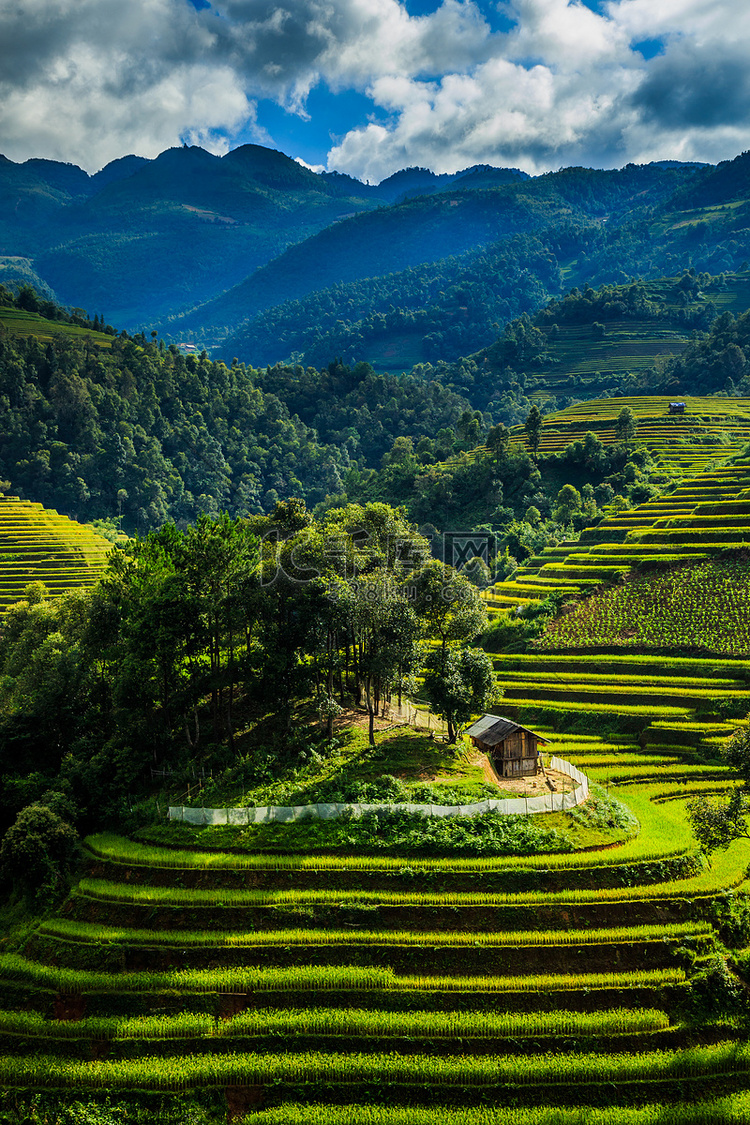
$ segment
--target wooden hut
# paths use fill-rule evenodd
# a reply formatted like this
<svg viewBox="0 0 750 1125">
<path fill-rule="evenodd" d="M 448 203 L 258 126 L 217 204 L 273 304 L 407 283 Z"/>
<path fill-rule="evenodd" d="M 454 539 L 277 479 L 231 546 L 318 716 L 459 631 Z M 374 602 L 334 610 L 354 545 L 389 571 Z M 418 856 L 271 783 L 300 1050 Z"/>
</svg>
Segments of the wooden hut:
<svg viewBox="0 0 750 1125">
<path fill-rule="evenodd" d="M 684 414 L 685 412 L 686 406 L 685 402 L 670 402 L 668 405 L 669 414 Z"/>
<path fill-rule="evenodd" d="M 466 731 L 474 745 L 489 756 L 497 774 L 502 777 L 517 777 L 538 774 L 540 767 L 540 753 L 538 749 L 538 743 L 548 744 L 549 741 L 523 726 L 501 716 L 485 714 L 471 726 Z"/>
</svg>

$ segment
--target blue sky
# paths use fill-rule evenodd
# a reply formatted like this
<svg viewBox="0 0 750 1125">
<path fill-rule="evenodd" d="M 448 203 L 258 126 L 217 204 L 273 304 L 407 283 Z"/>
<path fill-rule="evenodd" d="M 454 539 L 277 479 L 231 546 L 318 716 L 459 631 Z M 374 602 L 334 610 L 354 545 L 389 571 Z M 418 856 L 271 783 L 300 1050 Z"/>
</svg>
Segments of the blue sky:
<svg viewBox="0 0 750 1125">
<path fill-rule="evenodd" d="M 335 169 L 374 182 L 415 163 L 444 173 L 478 163 L 520 167 L 533 174 L 572 164 L 606 167 L 665 158 L 718 161 L 750 148 L 750 6 L 731 0 L 417 0 L 127 0 L 0 0 L 0 152 L 14 161 L 41 156 L 70 161 L 92 171 L 131 151 L 151 158 L 167 147 L 187 141 L 220 154 L 247 141 L 273 146 L 317 168 Z"/>
</svg>

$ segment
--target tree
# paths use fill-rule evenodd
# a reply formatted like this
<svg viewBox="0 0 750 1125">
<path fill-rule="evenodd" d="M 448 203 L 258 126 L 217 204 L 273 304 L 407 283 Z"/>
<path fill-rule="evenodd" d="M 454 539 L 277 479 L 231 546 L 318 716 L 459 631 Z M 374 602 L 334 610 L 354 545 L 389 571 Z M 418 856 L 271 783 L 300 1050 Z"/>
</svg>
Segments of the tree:
<svg viewBox="0 0 750 1125">
<path fill-rule="evenodd" d="M 501 423 L 492 427 L 488 432 L 485 443 L 488 451 L 491 454 L 498 460 L 502 460 L 507 453 L 510 441 L 510 431 Z"/>
<path fill-rule="evenodd" d="M 356 580 L 354 599 L 353 633 L 358 676 L 363 687 L 369 719 L 369 743 L 374 746 L 374 720 L 381 700 L 389 692 L 393 682 L 416 668 L 419 660 L 418 640 L 422 631 L 421 623 L 399 588 L 387 573 L 376 572 Z"/>
<path fill-rule="evenodd" d="M 461 572 L 476 588 L 483 589 L 490 585 L 492 578 L 489 566 L 481 557 L 473 556 L 462 568 Z"/>
<path fill-rule="evenodd" d="M 407 584 L 410 600 L 416 612 L 425 623 L 428 633 L 441 641 L 441 659 L 445 658 L 448 645 L 468 642 L 485 628 L 488 616 L 486 606 L 477 590 L 467 578 L 436 560 L 432 560 L 419 570 L 409 576 Z"/>
<path fill-rule="evenodd" d="M 637 422 L 636 417 L 631 408 L 623 406 L 615 422 L 615 433 L 618 441 L 623 444 L 628 445 L 635 439 L 637 426 Z"/>
<path fill-rule="evenodd" d="M 575 487 L 570 484 L 566 484 L 558 493 L 556 507 L 554 511 L 554 517 L 560 524 L 567 524 L 571 522 L 574 515 L 582 510 L 582 499 L 581 495 Z"/>
<path fill-rule="evenodd" d="M 702 849 L 707 855 L 716 850 L 725 849 L 735 840 L 741 838 L 750 838 L 746 818 L 750 810 L 750 802 L 738 787 L 728 799 L 716 798 L 695 798 L 687 804 L 688 816 L 694 833 Z"/>
<path fill-rule="evenodd" d="M 20 811 L 14 824 L 7 830 L 0 846 L 0 868 L 7 879 L 21 886 L 25 893 L 33 896 L 41 906 L 46 900 L 58 898 L 65 889 L 66 881 L 72 867 L 78 840 L 73 829 L 46 805 L 32 804 Z"/>
<path fill-rule="evenodd" d="M 524 424 L 524 428 L 532 454 L 536 458 L 539 448 L 543 421 L 541 413 L 537 405 L 534 403 Z"/>
<path fill-rule="evenodd" d="M 750 724 L 746 724 L 736 730 L 724 748 L 724 756 L 727 763 L 741 778 L 741 789 L 746 792 L 750 791 Z"/>
<path fill-rule="evenodd" d="M 746 818 L 750 812 L 750 801 L 747 796 L 750 791 L 750 723 L 736 730 L 724 749 L 723 755 L 727 763 L 739 776 L 740 782 L 731 794 L 725 799 L 717 798 L 696 797 L 687 804 L 688 816 L 694 833 L 703 850 L 708 854 L 714 850 L 725 849 L 736 839 L 750 837 Z"/>
<path fill-rule="evenodd" d="M 443 660 L 439 653 L 433 653 L 428 659 L 422 693 L 433 711 L 447 722 L 448 730 L 448 740 L 450 744 L 456 743 L 459 725 L 465 723 L 475 714 L 483 711 L 499 698 L 500 694 L 491 659 L 483 650 L 467 648 L 459 651 L 449 649 Z"/>
</svg>

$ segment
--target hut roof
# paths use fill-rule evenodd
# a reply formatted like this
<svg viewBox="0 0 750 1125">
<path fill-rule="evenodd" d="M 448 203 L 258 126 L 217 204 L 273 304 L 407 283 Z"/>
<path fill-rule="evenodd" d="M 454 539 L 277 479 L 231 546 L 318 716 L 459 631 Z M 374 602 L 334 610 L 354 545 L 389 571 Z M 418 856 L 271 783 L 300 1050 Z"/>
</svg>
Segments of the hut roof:
<svg viewBox="0 0 750 1125">
<path fill-rule="evenodd" d="M 520 729 L 533 735 L 541 742 L 547 744 L 549 740 L 513 721 L 501 716 L 485 714 L 464 732 L 471 737 L 476 738 L 486 745 L 495 746 Z"/>
</svg>

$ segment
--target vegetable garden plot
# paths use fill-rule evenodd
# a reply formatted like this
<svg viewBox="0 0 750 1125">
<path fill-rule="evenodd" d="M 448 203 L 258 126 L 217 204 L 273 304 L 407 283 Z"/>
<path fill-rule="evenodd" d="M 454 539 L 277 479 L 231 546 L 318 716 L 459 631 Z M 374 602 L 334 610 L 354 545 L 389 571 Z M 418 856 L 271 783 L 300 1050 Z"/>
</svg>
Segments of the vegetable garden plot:
<svg viewBox="0 0 750 1125">
<path fill-rule="evenodd" d="M 622 647 L 669 645 L 675 648 L 704 649 L 721 655 L 750 656 L 750 563 L 716 560 L 705 563 L 684 565 L 661 574 L 630 579 L 622 586 L 610 589 L 592 597 L 570 614 L 551 622 L 537 647 L 608 645 Z"/>
</svg>

